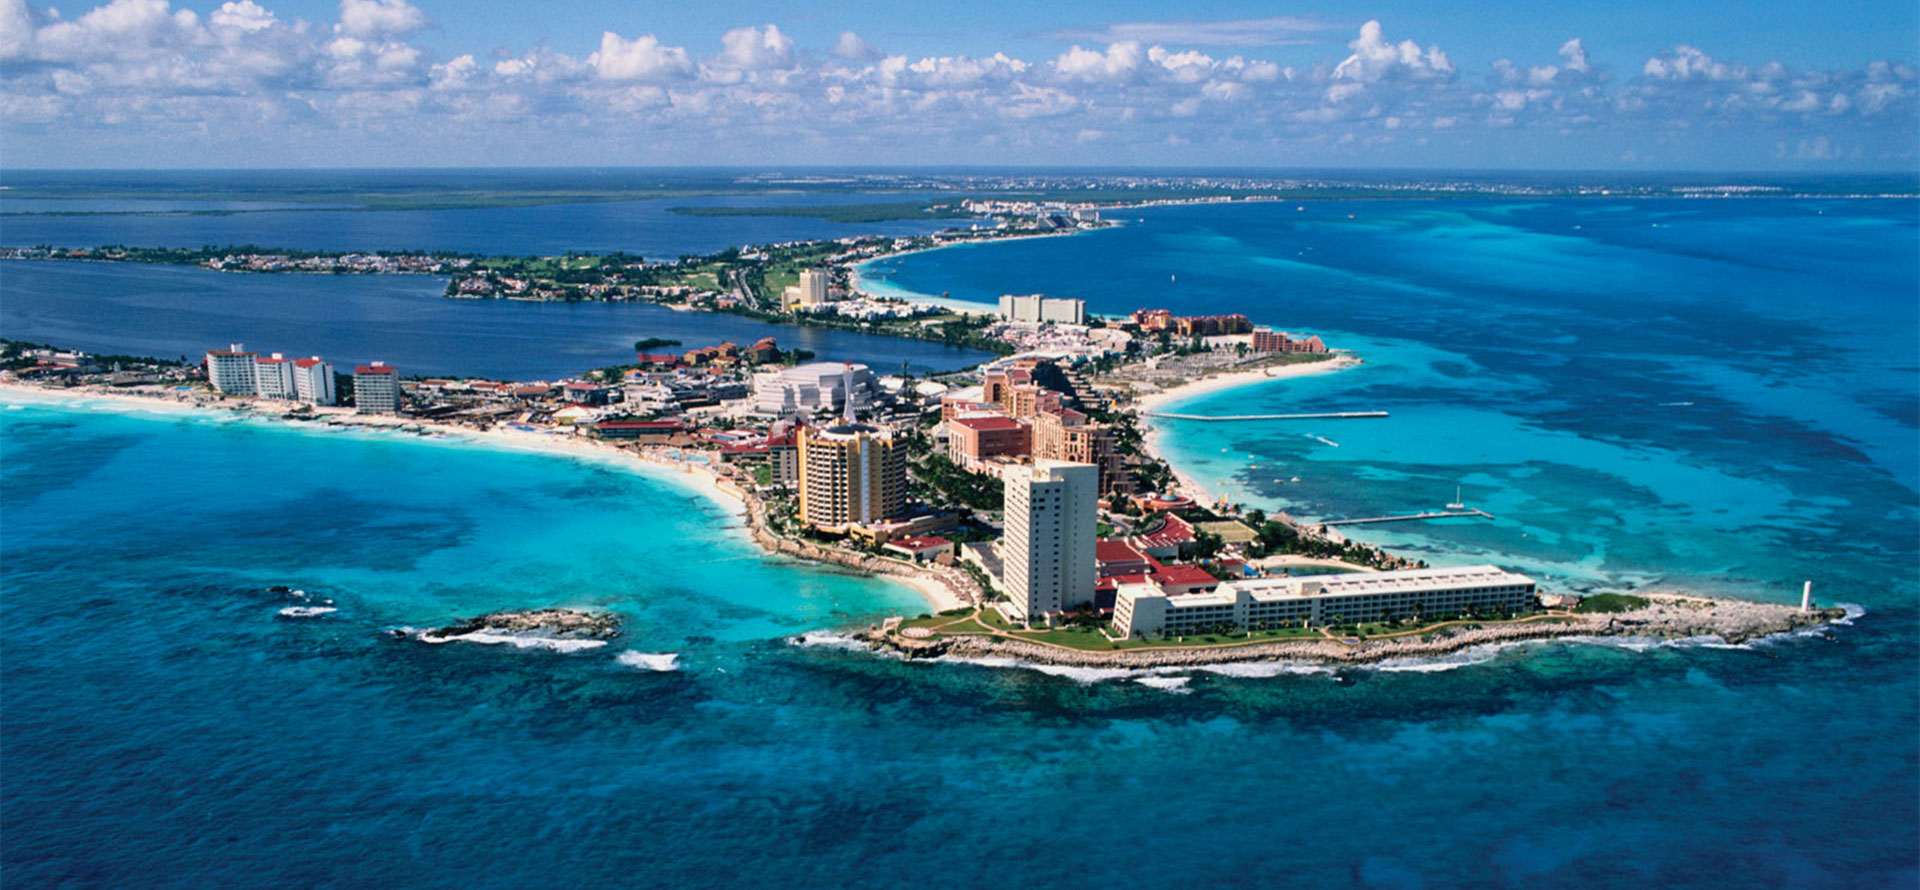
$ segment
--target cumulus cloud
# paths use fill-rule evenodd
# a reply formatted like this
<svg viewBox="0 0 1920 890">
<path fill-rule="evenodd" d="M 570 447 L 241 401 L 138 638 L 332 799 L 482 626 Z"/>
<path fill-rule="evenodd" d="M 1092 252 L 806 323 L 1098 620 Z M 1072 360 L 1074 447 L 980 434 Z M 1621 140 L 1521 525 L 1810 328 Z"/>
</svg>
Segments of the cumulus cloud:
<svg viewBox="0 0 1920 890">
<path fill-rule="evenodd" d="M 1384 39 L 1382 26 L 1376 19 L 1363 25 L 1357 38 L 1348 44 L 1353 53 L 1340 63 L 1333 72 L 1333 78 L 1366 84 L 1400 78 L 1423 79 L 1442 79 L 1454 74 L 1454 65 L 1437 46 L 1421 47 L 1410 39 L 1394 44 Z"/>
<path fill-rule="evenodd" d="M 831 53 L 839 58 L 851 61 L 872 61 L 880 58 L 884 55 L 876 48 L 863 39 L 856 33 L 849 30 L 841 33 Z"/>
<path fill-rule="evenodd" d="M 684 48 L 662 45 L 654 35 L 644 35 L 629 41 L 610 31 L 603 33 L 599 49 L 585 60 L 601 79 L 616 81 L 662 81 L 685 77 L 693 72 L 694 67 Z"/>
<path fill-rule="evenodd" d="M 1110 45 L 1104 53 L 1075 45 L 1054 60 L 1053 68 L 1064 80 L 1094 83 L 1125 81 L 1135 77 L 1146 57 L 1139 42 L 1124 42 Z"/>
<path fill-rule="evenodd" d="M 1815 164 L 1913 154 L 1920 78 L 1910 63 L 1889 60 L 1850 70 L 1801 69 L 1770 61 L 1719 59 L 1692 45 L 1677 45 L 1615 75 L 1593 61 L 1579 36 L 1526 48 L 1489 64 L 1462 66 L 1420 35 L 1394 35 L 1370 20 L 1338 51 L 1293 68 L 1249 50 L 1226 56 L 1214 46 L 1261 46 L 1310 29 L 1275 18 L 1250 29 L 1261 39 L 1231 37 L 1239 23 L 1121 23 L 1032 60 L 1004 53 L 885 55 L 854 32 L 805 48 L 772 23 L 717 34 L 719 51 L 703 60 L 648 33 L 629 38 L 608 30 L 584 58 L 542 46 L 435 54 L 414 40 L 437 0 L 340 0 L 337 21 L 311 23 L 274 12 L 268 0 L 205 0 L 206 15 L 159 0 L 111 0 L 69 19 L 18 0 L 0 0 L 0 129 L 9 143 L 64 160 L 60 145 L 94 145 L 102 132 L 137 133 L 220 146 L 306 137 L 308 143 L 333 145 L 358 133 L 392 146 L 401 131 L 431 133 L 424 143 L 501 147 L 500 122 L 516 122 L 634 152 L 635 157 L 711 162 L 719 144 L 741 153 L 729 161 L 783 160 L 792 146 L 857 146 L 875 160 L 929 160 L 929 146 L 945 146 L 961 159 L 981 149 L 1120 159 L 1169 157 L 1268 162 L 1277 155 L 1334 162 L 1392 145 L 1472 145 L 1506 129 L 1527 128 L 1533 139 L 1580 133 L 1559 144 L 1583 151 L 1598 133 L 1613 141 L 1581 159 L 1612 164 L 1632 150 L 1643 164 L 1682 142 L 1739 141 L 1762 161 Z M 138 154 L 99 162 L 141 162 Z"/>
<path fill-rule="evenodd" d="M 335 28 L 337 33 L 350 38 L 366 39 L 404 35 L 424 27 L 428 22 L 426 15 L 420 10 L 404 0 L 341 0 L 339 8 L 340 19 Z"/>
<path fill-rule="evenodd" d="M 776 26 L 770 24 L 762 28 L 745 27 L 728 30 L 722 37 L 724 50 L 710 62 L 717 67 L 747 71 L 785 69 L 794 67 L 793 39 L 781 33 Z"/>
<path fill-rule="evenodd" d="M 1334 26 L 1303 17 L 1281 16 L 1265 18 L 1207 22 L 1133 22 L 1112 24 L 1100 29 L 1058 31 L 1049 36 L 1064 40 L 1084 40 L 1100 43 L 1153 43 L 1213 47 L 1254 47 L 1307 44 L 1320 42 L 1309 35 L 1332 30 Z"/>
</svg>

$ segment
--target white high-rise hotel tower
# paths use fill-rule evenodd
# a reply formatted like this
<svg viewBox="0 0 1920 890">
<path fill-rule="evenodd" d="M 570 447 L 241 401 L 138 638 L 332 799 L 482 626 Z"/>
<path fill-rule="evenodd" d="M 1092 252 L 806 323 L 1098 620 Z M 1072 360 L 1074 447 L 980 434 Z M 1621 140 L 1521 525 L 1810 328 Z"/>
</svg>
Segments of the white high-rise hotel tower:
<svg viewBox="0 0 1920 890">
<path fill-rule="evenodd" d="M 1059 612 L 1093 604 L 1096 582 L 1097 499 L 1099 492 L 1099 468 L 1091 464 L 1042 459 L 1029 466 L 1008 467 L 1004 475 L 1005 532 L 1000 544 L 1004 583 L 1014 616 L 1028 622 L 1052 612 Z"/>
</svg>

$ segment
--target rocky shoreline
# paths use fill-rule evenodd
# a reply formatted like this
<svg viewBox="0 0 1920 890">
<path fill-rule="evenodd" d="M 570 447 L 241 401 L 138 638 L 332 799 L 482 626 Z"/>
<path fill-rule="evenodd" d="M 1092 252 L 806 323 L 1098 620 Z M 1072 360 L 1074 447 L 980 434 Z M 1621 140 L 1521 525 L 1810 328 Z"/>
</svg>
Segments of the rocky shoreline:
<svg viewBox="0 0 1920 890">
<path fill-rule="evenodd" d="M 1847 617 L 1844 609 L 1828 608 L 1805 612 L 1787 605 L 1685 596 L 1660 596 L 1642 608 L 1622 613 L 1568 615 L 1546 620 L 1462 629 L 1446 628 L 1429 634 L 1346 643 L 1331 639 L 1207 646 L 1177 646 L 1105 651 L 1073 649 L 1000 635 L 951 635 L 919 640 L 875 628 L 855 635 L 876 651 L 894 652 L 910 659 L 951 657 L 974 658 L 1009 658 L 1030 663 L 1077 667 L 1133 669 L 1206 666 L 1230 663 L 1273 661 L 1326 665 L 1357 665 L 1402 658 L 1439 656 L 1483 645 L 1576 637 L 1610 637 L 1665 639 L 1715 637 L 1733 644 L 1824 624 Z"/>
</svg>

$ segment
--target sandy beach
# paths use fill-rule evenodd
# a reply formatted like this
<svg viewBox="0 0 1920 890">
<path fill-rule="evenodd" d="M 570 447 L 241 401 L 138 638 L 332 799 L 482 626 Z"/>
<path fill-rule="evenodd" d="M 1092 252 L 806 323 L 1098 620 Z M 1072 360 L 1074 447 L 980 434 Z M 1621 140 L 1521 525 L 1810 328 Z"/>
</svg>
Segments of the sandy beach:
<svg viewBox="0 0 1920 890">
<path fill-rule="evenodd" d="M 1178 463 L 1167 457 L 1160 447 L 1160 440 L 1165 434 L 1163 429 L 1144 416 L 1149 413 L 1166 410 L 1169 406 L 1215 392 L 1276 381 L 1333 373 L 1360 365 L 1363 360 L 1348 354 L 1338 354 L 1328 361 L 1298 364 L 1209 376 L 1156 392 L 1138 396 L 1134 404 L 1137 413 L 1143 415 L 1143 446 L 1148 454 L 1165 459 L 1173 471 L 1181 492 L 1201 503 L 1212 503 L 1218 493 L 1210 491 Z"/>
<path fill-rule="evenodd" d="M 310 420 L 298 422 L 366 432 L 411 435 L 430 441 L 436 439 L 484 447 L 598 461 L 676 484 L 715 503 L 727 512 L 745 517 L 749 510 L 747 494 L 701 461 L 678 460 L 667 454 L 643 449 L 629 449 L 581 435 L 533 432 L 499 424 L 484 430 L 458 425 L 386 415 L 361 415 L 348 408 L 315 408 Z M 204 416 L 225 412 L 258 420 L 279 422 L 291 403 L 218 398 L 202 392 L 154 394 L 86 388 L 54 389 L 0 379 L 0 391 L 22 401 L 107 403 L 117 410 L 143 411 L 181 416 Z M 962 595 L 941 580 L 902 563 L 895 570 L 875 575 L 914 589 L 936 613 L 969 604 Z M 740 533 L 753 536 L 745 526 Z"/>
</svg>

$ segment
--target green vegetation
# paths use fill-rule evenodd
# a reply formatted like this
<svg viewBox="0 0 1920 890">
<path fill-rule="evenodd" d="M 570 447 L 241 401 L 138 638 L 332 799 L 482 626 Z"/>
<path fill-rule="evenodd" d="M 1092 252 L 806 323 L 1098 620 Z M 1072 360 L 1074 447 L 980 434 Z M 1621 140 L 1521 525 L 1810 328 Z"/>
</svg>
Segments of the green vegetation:
<svg viewBox="0 0 1920 890">
<path fill-rule="evenodd" d="M 1004 496 L 1004 484 L 1000 479 L 967 471 L 945 456 L 937 453 L 928 455 L 921 463 L 913 467 L 913 480 L 918 484 L 916 493 L 926 502 L 944 506 L 960 505 L 983 510 L 997 510 L 1001 508 Z"/>
<path fill-rule="evenodd" d="M 676 339 L 658 338 L 647 338 L 634 342 L 635 352 L 645 352 L 659 347 L 676 346 L 682 345 L 682 341 Z"/>
<path fill-rule="evenodd" d="M 1632 595 L 1613 593 L 1604 593 L 1584 597 L 1574 611 L 1580 613 L 1618 613 L 1632 611 L 1646 607 L 1650 603 L 1647 598 Z"/>
</svg>

